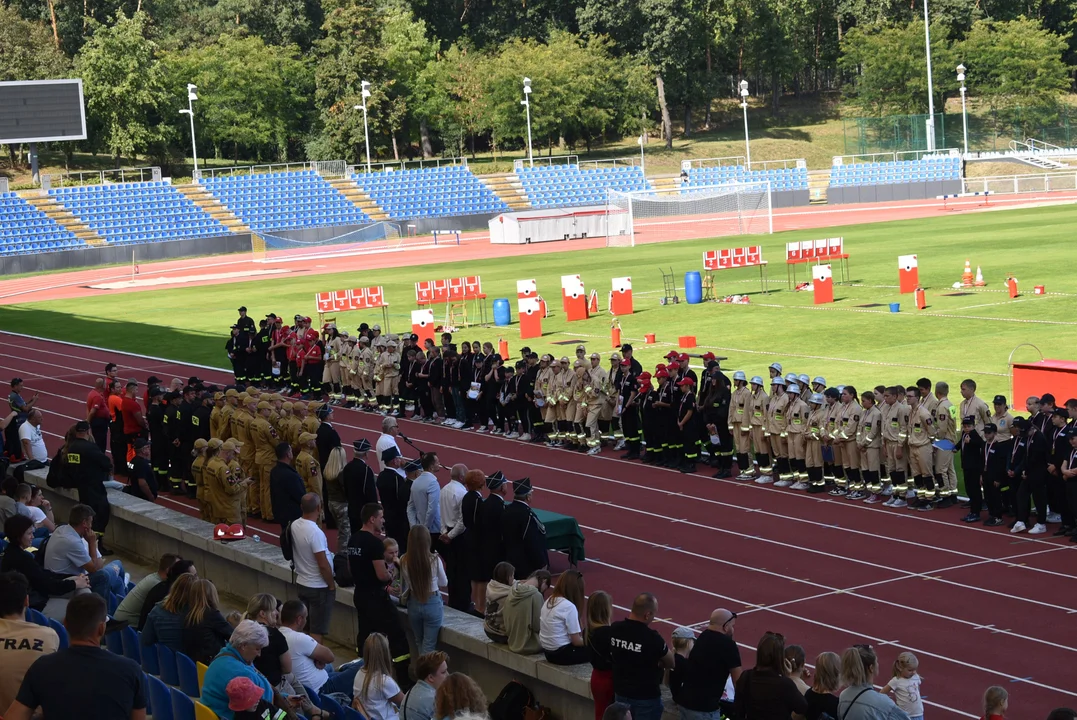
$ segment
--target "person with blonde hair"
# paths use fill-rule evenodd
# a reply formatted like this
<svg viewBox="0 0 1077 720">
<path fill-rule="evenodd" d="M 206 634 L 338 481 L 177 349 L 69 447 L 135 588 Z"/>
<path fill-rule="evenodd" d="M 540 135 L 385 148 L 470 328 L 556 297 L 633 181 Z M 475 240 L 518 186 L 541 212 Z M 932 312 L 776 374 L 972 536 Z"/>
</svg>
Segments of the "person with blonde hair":
<svg viewBox="0 0 1077 720">
<path fill-rule="evenodd" d="M 404 580 L 411 593 L 407 601 L 408 617 L 420 654 L 428 653 L 435 649 L 444 614 L 440 590 L 448 585 L 444 564 L 440 557 L 432 552 L 430 533 L 424 525 L 414 525 L 409 532 L 407 543 L 408 552 L 401 558 Z"/>
<path fill-rule="evenodd" d="M 888 695 L 875 691 L 873 682 L 878 672 L 878 658 L 873 648 L 866 644 L 857 644 L 845 650 L 841 657 L 840 682 L 846 687 L 839 696 L 838 711 L 840 720 L 908 720 L 906 713 L 900 709 Z"/>
<path fill-rule="evenodd" d="M 595 707 L 595 719 L 601 720 L 606 709 L 614 700 L 611 645 L 612 597 L 604 591 L 596 591 L 589 596 L 587 602 L 587 625 L 584 638 L 592 669 L 590 685 Z"/>
<path fill-rule="evenodd" d="M 234 629 L 221 613 L 218 593 L 213 583 L 207 579 L 199 578 L 191 586 L 182 636 L 183 652 L 197 662 L 208 664 L 226 644 Z"/>
<path fill-rule="evenodd" d="M 580 616 L 583 611 L 586 597 L 582 572 L 570 569 L 562 573 L 549 597 L 543 604 L 540 610 L 540 630 L 539 639 L 547 661 L 557 665 L 572 665 L 587 662 L 588 654 L 581 629 Z"/>
<path fill-rule="evenodd" d="M 484 694 L 475 681 L 463 673 L 452 673 L 445 680 L 438 689 L 435 698 L 433 719 L 438 720 L 452 720 L 461 714 L 469 712 L 477 713 L 484 716 L 487 709 L 487 702 Z"/>
<path fill-rule="evenodd" d="M 363 647 L 363 667 L 355 676 L 353 687 L 353 707 L 362 713 L 367 720 L 397 720 L 398 716 L 397 708 L 403 700 L 404 696 L 392 675 L 393 667 L 388 640 L 382 633 L 372 633 L 367 637 Z"/>
<path fill-rule="evenodd" d="M 884 688 L 884 692 L 891 694 L 899 708 L 906 712 L 912 720 L 922 720 L 924 713 L 924 708 L 920 688 L 922 680 L 918 673 L 918 660 L 913 653 L 906 651 L 899 654 L 893 666 L 892 677 Z"/>
<path fill-rule="evenodd" d="M 346 552 L 347 542 L 351 535 L 350 508 L 342 481 L 343 472 L 347 462 L 346 452 L 342 446 L 337 446 L 330 450 L 323 472 L 323 477 L 326 493 L 326 500 L 329 511 L 336 523 L 337 531 L 337 553 Z"/>
<path fill-rule="evenodd" d="M 812 686 L 804 695 L 809 708 L 804 716 L 806 720 L 818 720 L 824 714 L 832 718 L 837 718 L 838 712 L 838 699 L 835 694 L 840 686 L 841 661 L 838 655 L 832 652 L 823 652 L 815 660 L 815 673 Z"/>
<path fill-rule="evenodd" d="M 983 697 L 983 715 L 982 720 L 1005 720 L 1005 714 L 1008 709 L 1008 691 L 999 686 L 990 686 L 985 691 Z"/>
</svg>

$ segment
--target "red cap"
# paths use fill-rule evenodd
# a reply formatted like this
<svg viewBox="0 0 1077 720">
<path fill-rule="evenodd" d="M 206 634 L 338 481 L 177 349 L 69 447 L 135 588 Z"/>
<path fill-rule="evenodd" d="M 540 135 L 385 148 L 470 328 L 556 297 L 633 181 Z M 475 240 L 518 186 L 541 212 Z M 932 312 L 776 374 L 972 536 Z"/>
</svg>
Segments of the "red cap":
<svg viewBox="0 0 1077 720">
<path fill-rule="evenodd" d="M 651 374 L 645 371 L 637 377 L 637 382 L 641 384 L 649 383 L 652 378 Z"/>
<path fill-rule="evenodd" d="M 694 385 L 695 383 L 694 379 L 690 377 L 686 377 L 678 382 L 678 386 Z"/>
<path fill-rule="evenodd" d="M 716 360 L 716 358 L 715 354 L 711 352 L 707 352 L 701 357 L 705 361 L 711 361 Z"/>
<path fill-rule="evenodd" d="M 307 316 L 303 318 L 303 322 L 307 324 L 310 324 L 312 321 L 310 317 L 308 316 Z"/>
<path fill-rule="evenodd" d="M 659 379 L 666 378 L 668 379 L 669 375 L 665 369 L 661 369 L 655 373 L 654 377 Z"/>
<path fill-rule="evenodd" d="M 660 363 L 656 365 L 656 372 L 666 370 L 667 365 Z"/>
<path fill-rule="evenodd" d="M 671 351 L 664 357 L 667 359 L 676 359 L 679 357 L 679 353 L 675 351 Z"/>
<path fill-rule="evenodd" d="M 623 367 L 627 367 L 631 366 L 631 360 L 627 359 L 623 360 L 618 364 Z"/>
<path fill-rule="evenodd" d="M 682 353 L 677 357 L 678 361 L 683 362 L 688 362 L 690 359 L 688 355 Z"/>
</svg>

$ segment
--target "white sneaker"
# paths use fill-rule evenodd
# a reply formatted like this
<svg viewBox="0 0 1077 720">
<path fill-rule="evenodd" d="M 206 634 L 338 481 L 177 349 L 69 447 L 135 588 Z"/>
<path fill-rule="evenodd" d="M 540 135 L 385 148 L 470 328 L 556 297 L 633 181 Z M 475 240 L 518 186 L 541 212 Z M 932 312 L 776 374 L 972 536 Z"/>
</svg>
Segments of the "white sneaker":
<svg viewBox="0 0 1077 720">
<path fill-rule="evenodd" d="M 798 481 L 790 486 L 790 490 L 795 490 L 802 491 L 808 489 L 809 485 L 807 482 L 802 481 Z"/>
<path fill-rule="evenodd" d="M 465 422 L 457 420 L 453 422 L 452 427 L 456 428 L 457 429 L 461 429 L 465 428 L 466 424 Z"/>
<path fill-rule="evenodd" d="M 1061 523 L 1061 517 L 1059 513 L 1054 512 L 1050 512 L 1047 514 L 1046 521 L 1048 523 Z"/>
<path fill-rule="evenodd" d="M 1022 522 L 1018 521 L 1010 530 L 1011 534 L 1015 534 L 1027 531 L 1026 525 Z"/>
<path fill-rule="evenodd" d="M 519 438 L 519 433 L 515 432 L 508 433 L 505 437 L 508 439 L 515 439 Z"/>
<path fill-rule="evenodd" d="M 596 455 L 600 454 L 602 448 L 598 447 L 591 447 L 587 452 L 588 455 Z"/>
<path fill-rule="evenodd" d="M 887 507 L 892 507 L 893 503 L 895 499 L 894 497 L 891 497 L 882 503 L 882 506 Z"/>
<path fill-rule="evenodd" d="M 450 418 L 445 418 L 441 423 L 441 425 L 445 426 L 449 426 L 454 425 L 456 421 L 455 420 Z"/>
<path fill-rule="evenodd" d="M 880 502 L 881 495 L 874 493 L 867 497 L 864 501 L 865 503 L 870 504 L 875 504 Z"/>
<path fill-rule="evenodd" d="M 772 476 L 768 475 L 761 475 L 758 477 L 756 477 L 754 481 L 758 484 L 770 484 L 774 482 Z"/>
<path fill-rule="evenodd" d="M 890 507 L 895 508 L 903 508 L 907 507 L 907 501 L 901 498 L 896 498 L 891 502 Z"/>
<path fill-rule="evenodd" d="M 878 493 L 878 494 L 884 497 L 891 497 L 893 494 L 893 490 L 892 486 L 888 485 Z"/>
<path fill-rule="evenodd" d="M 478 433 L 486 433 L 489 431 L 487 426 L 481 426 L 475 431 Z"/>
<path fill-rule="evenodd" d="M 906 500 L 915 499 L 916 497 L 916 491 L 914 490 L 908 490 L 905 494 L 905 498 Z"/>
<path fill-rule="evenodd" d="M 530 442 L 532 438 L 531 434 L 525 433 L 521 435 L 520 435 L 518 439 L 524 442 Z"/>
<path fill-rule="evenodd" d="M 624 439 L 618 441 L 614 448 L 615 451 L 620 451 L 626 449 L 627 445 Z"/>
<path fill-rule="evenodd" d="M 792 481 L 785 479 L 781 479 L 774 483 L 775 487 L 788 487 L 792 485 Z"/>
<path fill-rule="evenodd" d="M 1046 525 L 1042 523 L 1036 523 L 1029 532 L 1030 535 L 1035 535 L 1042 534 L 1046 533 L 1047 529 Z"/>
</svg>

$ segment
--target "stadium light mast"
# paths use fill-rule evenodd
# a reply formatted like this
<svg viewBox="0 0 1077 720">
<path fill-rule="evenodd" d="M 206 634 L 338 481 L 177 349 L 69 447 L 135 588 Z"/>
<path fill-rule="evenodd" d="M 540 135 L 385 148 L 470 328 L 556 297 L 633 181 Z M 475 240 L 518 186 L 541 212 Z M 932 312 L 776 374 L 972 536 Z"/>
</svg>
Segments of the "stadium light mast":
<svg viewBox="0 0 1077 720">
<path fill-rule="evenodd" d="M 353 106 L 355 110 L 361 109 L 363 113 L 366 160 L 366 167 L 368 175 L 371 171 L 371 161 L 368 122 L 367 105 L 367 100 L 371 95 L 370 89 L 371 83 L 367 81 L 361 81 L 361 94 L 362 104 Z"/>
<path fill-rule="evenodd" d="M 645 137 L 642 133 L 637 139 L 637 141 L 640 147 L 641 161 L 641 173 L 645 174 L 644 141 Z"/>
<path fill-rule="evenodd" d="M 746 158 L 748 170 L 750 168 L 751 161 L 750 154 L 750 143 L 749 139 L 747 111 L 748 105 L 747 101 L 749 96 L 748 83 L 745 79 L 739 82 L 740 95 L 742 99 L 741 106 L 743 111 L 746 149 Z"/>
<path fill-rule="evenodd" d="M 967 121 L 965 73 L 967 68 L 962 64 L 959 64 L 956 69 L 957 71 L 957 78 L 960 83 L 960 90 L 962 105 L 963 133 L 963 140 L 964 154 L 968 155 L 968 125 Z"/>
<path fill-rule="evenodd" d="M 929 106 L 929 111 L 926 123 L 927 137 L 927 151 L 934 151 L 936 148 L 935 143 L 934 122 L 933 85 L 930 40 L 930 33 L 928 9 L 928 0 L 923 0 L 924 11 L 926 54 L 927 76 L 927 87 Z"/>
<path fill-rule="evenodd" d="M 187 86 L 188 96 L 188 109 L 181 109 L 179 113 L 189 115 L 193 160 L 194 166 L 192 179 L 196 182 L 200 180 L 195 135 L 195 131 L 193 107 L 193 102 L 199 98 L 196 93 L 197 85 L 188 83 Z"/>
<path fill-rule="evenodd" d="M 523 85 L 524 99 L 520 102 L 525 108 L 527 123 L 527 134 L 529 167 L 533 167 L 532 140 L 530 113 L 530 106 L 529 97 L 532 91 L 531 86 L 531 79 L 527 77 L 523 77 Z"/>
</svg>

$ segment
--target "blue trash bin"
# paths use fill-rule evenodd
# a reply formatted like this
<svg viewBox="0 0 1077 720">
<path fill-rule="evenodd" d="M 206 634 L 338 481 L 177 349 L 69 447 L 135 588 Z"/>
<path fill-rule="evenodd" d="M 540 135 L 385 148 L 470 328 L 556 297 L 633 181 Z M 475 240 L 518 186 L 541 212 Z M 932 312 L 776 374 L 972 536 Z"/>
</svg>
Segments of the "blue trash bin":
<svg viewBox="0 0 1077 720">
<path fill-rule="evenodd" d="M 495 326 L 508 326 L 512 321 L 510 308 L 508 300 L 503 298 L 496 298 L 493 304 L 493 314 Z"/>
<path fill-rule="evenodd" d="M 685 299 L 688 304 L 698 304 L 702 302 L 703 293 L 701 275 L 699 271 L 690 271 L 685 273 Z"/>
</svg>

